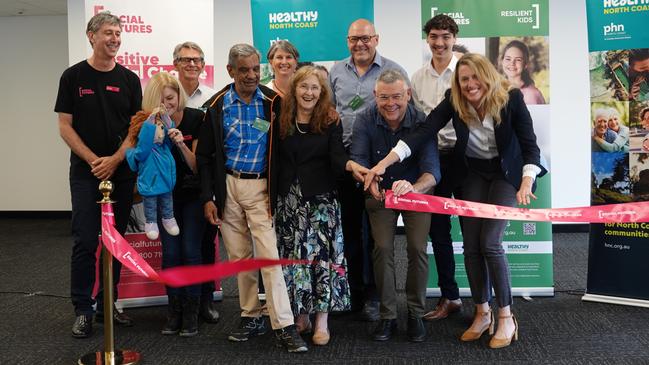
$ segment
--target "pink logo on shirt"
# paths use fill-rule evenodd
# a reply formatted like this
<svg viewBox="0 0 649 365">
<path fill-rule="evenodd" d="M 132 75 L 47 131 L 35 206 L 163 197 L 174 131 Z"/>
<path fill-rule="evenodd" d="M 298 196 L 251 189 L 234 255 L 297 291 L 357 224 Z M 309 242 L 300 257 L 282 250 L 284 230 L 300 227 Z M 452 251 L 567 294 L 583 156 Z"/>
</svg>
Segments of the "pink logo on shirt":
<svg viewBox="0 0 649 365">
<path fill-rule="evenodd" d="M 115 92 L 119 92 L 120 90 L 120 88 L 119 87 L 107 85 L 106 88 L 107 91 Z"/>
<path fill-rule="evenodd" d="M 82 97 L 84 96 L 82 95 L 93 95 L 94 93 L 95 92 L 91 89 L 84 89 L 83 87 L 79 87 L 79 96 Z"/>
</svg>

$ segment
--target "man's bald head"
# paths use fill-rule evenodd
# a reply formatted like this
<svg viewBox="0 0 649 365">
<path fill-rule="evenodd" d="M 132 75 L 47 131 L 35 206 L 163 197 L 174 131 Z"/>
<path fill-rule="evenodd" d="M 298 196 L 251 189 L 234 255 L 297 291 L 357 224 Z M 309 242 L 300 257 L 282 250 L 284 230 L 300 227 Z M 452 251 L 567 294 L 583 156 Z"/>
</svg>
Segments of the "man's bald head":
<svg viewBox="0 0 649 365">
<path fill-rule="evenodd" d="M 351 23 L 348 32 L 347 42 L 353 62 L 358 66 L 366 66 L 373 62 L 376 52 L 376 47 L 378 44 L 379 39 L 374 26 L 369 20 L 360 18 Z"/>
</svg>

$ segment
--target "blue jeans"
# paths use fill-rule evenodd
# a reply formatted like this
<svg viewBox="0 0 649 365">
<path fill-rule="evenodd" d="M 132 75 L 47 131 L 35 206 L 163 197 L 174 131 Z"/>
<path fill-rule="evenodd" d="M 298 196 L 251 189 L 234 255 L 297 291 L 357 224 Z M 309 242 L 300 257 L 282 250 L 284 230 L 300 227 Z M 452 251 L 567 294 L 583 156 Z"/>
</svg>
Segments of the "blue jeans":
<svg viewBox="0 0 649 365">
<path fill-rule="evenodd" d="M 173 211 L 181 233 L 177 236 L 170 236 L 164 229 L 160 230 L 160 236 L 162 244 L 163 259 L 162 260 L 162 268 L 165 269 L 179 266 L 202 265 L 202 240 L 206 224 L 203 214 L 203 207 L 199 199 L 186 202 L 175 201 Z M 201 295 L 201 283 L 180 288 L 166 287 L 168 295 L 180 295 L 184 294 L 197 297 Z"/>
<path fill-rule="evenodd" d="M 161 215 L 163 219 L 169 219 L 174 217 L 174 211 L 172 193 L 171 192 L 153 196 L 143 196 L 143 205 L 145 218 L 147 223 L 157 222 L 159 220 L 157 219 L 158 207 L 159 207 Z"/>
</svg>

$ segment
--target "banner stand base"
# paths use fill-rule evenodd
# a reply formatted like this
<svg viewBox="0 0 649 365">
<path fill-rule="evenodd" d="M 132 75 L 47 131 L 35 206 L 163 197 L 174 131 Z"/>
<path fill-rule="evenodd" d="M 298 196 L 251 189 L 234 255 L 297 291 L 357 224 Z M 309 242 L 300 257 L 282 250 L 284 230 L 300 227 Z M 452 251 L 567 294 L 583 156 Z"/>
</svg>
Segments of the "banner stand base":
<svg viewBox="0 0 649 365">
<path fill-rule="evenodd" d="M 512 296 L 531 297 L 554 297 L 554 287 L 536 287 L 532 288 L 514 287 L 512 289 Z M 426 297 L 441 297 L 441 290 L 438 288 L 426 288 Z M 459 288 L 460 297 L 471 297 L 471 293 L 469 288 Z"/>
<path fill-rule="evenodd" d="M 586 293 L 582 298 L 583 301 L 597 302 L 622 305 L 642 307 L 649 308 L 649 300 L 645 300 L 628 298 L 620 297 L 608 296 L 604 295 L 590 294 Z"/>
<path fill-rule="evenodd" d="M 106 356 L 109 355 L 102 351 L 86 354 L 78 360 L 78 364 L 83 365 L 120 365 L 124 365 L 139 364 L 141 360 L 141 356 L 138 352 L 130 350 L 117 350 L 109 357 Z"/>
<path fill-rule="evenodd" d="M 137 298 L 131 298 L 119 299 L 116 303 L 116 307 L 120 309 L 125 308 L 131 308 L 144 307 L 168 305 L 168 298 L 165 294 L 164 296 L 157 296 Z M 224 296 L 222 290 L 214 291 L 213 298 L 214 301 L 222 301 Z"/>
</svg>

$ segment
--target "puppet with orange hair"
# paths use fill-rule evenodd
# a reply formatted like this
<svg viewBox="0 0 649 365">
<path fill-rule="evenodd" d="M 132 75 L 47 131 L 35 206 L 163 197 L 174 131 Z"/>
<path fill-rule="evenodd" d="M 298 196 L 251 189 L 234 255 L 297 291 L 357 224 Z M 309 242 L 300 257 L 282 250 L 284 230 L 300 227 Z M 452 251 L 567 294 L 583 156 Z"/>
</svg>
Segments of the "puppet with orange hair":
<svg viewBox="0 0 649 365">
<path fill-rule="evenodd" d="M 133 139 L 135 147 L 126 151 L 126 158 L 130 168 L 138 173 L 137 182 L 137 189 L 143 200 L 144 212 L 146 220 L 145 225 L 145 233 L 149 239 L 157 239 L 159 235 L 159 229 L 157 223 L 157 214 L 160 209 L 162 225 L 169 234 L 175 236 L 179 234 L 179 228 L 174 216 L 172 194 L 176 181 L 175 163 L 171 150 L 173 143 L 168 135 L 168 130 L 174 126 L 163 105 L 149 113 L 142 111 L 133 116 L 129 130 L 129 138 Z"/>
</svg>

